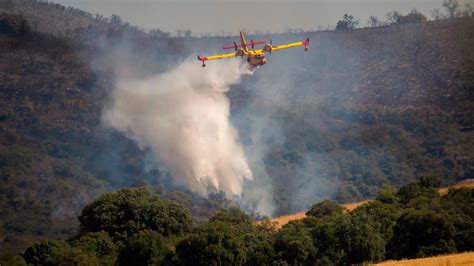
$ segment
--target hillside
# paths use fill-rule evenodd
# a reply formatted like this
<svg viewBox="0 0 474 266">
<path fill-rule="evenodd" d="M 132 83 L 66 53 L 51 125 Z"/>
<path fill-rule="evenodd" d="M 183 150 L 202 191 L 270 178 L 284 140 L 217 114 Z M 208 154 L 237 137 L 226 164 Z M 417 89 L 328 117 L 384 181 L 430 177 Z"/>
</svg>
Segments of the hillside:
<svg viewBox="0 0 474 266">
<path fill-rule="evenodd" d="M 473 118 L 473 52 L 472 19 L 401 25 L 358 30 L 351 32 L 333 32 L 307 33 L 314 36 L 310 53 L 304 54 L 293 51 L 269 58 L 272 63 L 259 70 L 260 79 L 246 81 L 238 88 L 245 92 L 235 90 L 230 93 L 248 96 L 248 102 L 234 112 L 239 116 L 236 120 L 242 138 L 249 143 L 267 143 L 267 152 L 263 159 L 273 192 L 277 214 L 291 213 L 309 207 L 310 203 L 329 197 L 345 202 L 364 199 L 376 193 L 377 188 L 386 183 L 398 186 L 426 173 L 433 173 L 442 176 L 446 185 L 472 176 Z M 288 36 L 278 38 L 278 43 L 290 40 Z M 256 136 L 254 132 L 263 132 Z"/>
<path fill-rule="evenodd" d="M 5 12 L 17 14 L 19 13 L 29 18 L 32 29 L 38 32 L 50 34 L 63 37 L 66 36 L 84 39 L 87 38 L 97 37 L 97 34 L 109 34 L 118 30 L 122 30 L 136 37 L 144 37 L 146 34 L 136 26 L 132 26 L 127 23 L 123 22 L 119 16 L 115 16 L 110 18 L 106 18 L 99 14 L 93 14 L 76 8 L 63 6 L 53 2 L 33 0 L 8 0 L 0 2 L 0 10 Z"/>
<path fill-rule="evenodd" d="M 283 227 L 283 226 L 291 221 L 300 220 L 306 217 L 306 211 L 295 213 L 274 218 L 270 220 L 273 223 L 275 223 L 276 228 L 279 229 Z M 450 189 L 460 189 L 458 188 L 474 189 L 474 180 L 470 179 L 453 185 L 448 187 L 441 188 L 438 190 L 439 194 L 443 196 L 447 195 Z M 370 202 L 370 200 L 363 201 L 343 204 L 341 205 L 345 210 L 349 212 L 354 210 L 359 207 Z"/>
<path fill-rule="evenodd" d="M 181 202 L 194 211 L 195 219 L 202 220 L 228 203 L 223 198 L 206 199 L 190 193 L 184 188 L 172 185 L 172 179 L 168 174 L 158 170 L 146 172 L 142 169 L 144 155 L 133 142 L 101 126 L 100 117 L 108 91 L 112 88 L 114 74 L 109 65 L 99 63 L 109 59 L 102 49 L 110 49 L 117 40 L 115 35 L 104 37 L 104 43 L 85 43 L 73 37 L 63 37 L 61 33 L 50 32 L 49 27 L 44 25 L 44 32 L 33 31 L 23 36 L 0 35 L 0 172 L 1 176 L 0 195 L 0 254 L 17 253 L 34 240 L 47 238 L 62 238 L 73 231 L 77 224 L 77 213 L 82 207 L 99 193 L 123 187 L 152 185 L 155 191 Z M 146 57 L 151 61 L 157 59 L 156 44 L 162 47 L 160 52 L 172 56 L 174 47 L 168 46 L 167 41 L 149 41 L 148 49 L 154 49 Z M 141 53 L 132 60 L 140 60 L 148 71 L 155 71 L 158 66 L 154 69 L 148 68 Z M 47 16 L 49 9 L 40 9 L 45 4 L 41 2 L 38 15 Z M 76 16 L 66 12 L 63 17 Z M 33 1 L 14 1 L 29 4 Z M 58 8 L 52 5 L 53 13 Z M 144 53 L 151 51 L 141 48 Z"/>
<path fill-rule="evenodd" d="M 272 55 L 268 64 L 243 80 L 228 93 L 231 103 L 233 121 L 251 161 L 257 185 L 247 184 L 262 193 L 269 193 L 273 209 L 270 214 L 278 216 L 307 209 L 316 202 L 329 198 L 341 203 L 364 200 L 375 196 L 379 187 L 387 183 L 399 187 L 425 174 L 439 175 L 444 185 L 474 177 L 473 92 L 474 74 L 474 21 L 471 17 L 426 23 L 398 25 L 345 32 L 317 32 L 260 36 L 256 39 L 273 39 L 275 44 L 312 36 L 311 52 L 290 51 Z M 166 71 L 197 51 L 215 51 L 230 38 L 151 38 L 135 27 L 52 4 L 12 0 L 12 5 L 0 6 L 0 12 L 15 14 L 21 11 L 32 26 L 32 32 L 23 36 L 0 35 L 0 215 L 5 218 L 0 221 L 0 253 L 20 252 L 33 241 L 49 238 L 62 239 L 77 230 L 77 215 L 82 208 L 99 194 L 125 187 L 149 187 L 161 196 L 173 199 L 188 207 L 195 220 L 202 223 L 221 207 L 236 206 L 219 193 L 203 198 L 174 183 L 171 174 L 157 166 L 149 166 L 149 154 L 123 135 L 104 127 L 101 122 L 101 113 L 118 76 L 133 73 L 144 77 Z M 203 71 L 196 61 L 197 71 Z"/>
<path fill-rule="evenodd" d="M 472 251 L 474 244 L 473 240 L 474 190 L 463 188 L 451 189 L 445 196 L 439 193 L 440 178 L 425 176 L 398 189 L 391 186 L 381 188 L 376 198 L 349 212 L 333 201 L 325 200 L 313 205 L 304 219 L 288 223 L 278 231 L 268 219 L 257 223 L 236 207 L 218 211 L 204 224 L 193 224 L 189 211 L 177 202 L 160 197 L 145 188 L 129 188 L 102 194 L 84 207 L 78 217 L 80 223 L 79 230 L 64 240 L 45 240 L 33 243 L 20 255 L 0 258 L 0 263 L 8 265 L 61 265 L 65 264 L 116 265 L 142 264 L 147 265 L 207 265 L 211 264 L 242 265 L 271 265 L 275 264 L 302 265 L 348 265 L 361 264 L 368 265 L 386 260 L 389 265 L 403 263 L 405 258 L 429 258 L 407 262 L 409 266 L 420 263 L 459 263 L 472 261 L 472 253 L 460 253 Z M 451 255 L 457 252 L 462 254 Z"/>
</svg>

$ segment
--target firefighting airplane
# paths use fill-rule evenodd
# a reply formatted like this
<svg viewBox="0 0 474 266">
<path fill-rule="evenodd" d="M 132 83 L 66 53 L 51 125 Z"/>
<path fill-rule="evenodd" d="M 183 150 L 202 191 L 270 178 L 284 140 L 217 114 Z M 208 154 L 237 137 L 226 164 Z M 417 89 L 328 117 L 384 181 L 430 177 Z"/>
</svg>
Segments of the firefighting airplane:
<svg viewBox="0 0 474 266">
<path fill-rule="evenodd" d="M 205 67 L 205 61 L 219 59 L 235 57 L 239 56 L 241 57 L 245 56 L 252 69 L 253 68 L 264 65 L 267 61 L 265 57 L 265 52 L 268 52 L 270 54 L 274 51 L 300 46 L 304 46 L 304 51 L 308 51 L 308 46 L 310 42 L 308 37 L 305 41 L 275 46 L 272 45 L 272 41 L 268 44 L 265 42 L 255 42 L 252 38 L 250 44 L 247 44 L 244 32 L 240 32 L 241 44 L 237 44 L 235 41 L 233 46 L 226 46 L 222 49 L 235 49 L 234 53 L 221 54 L 212 56 L 204 57 L 197 56 L 198 60 L 202 62 L 202 67 Z M 261 49 L 255 50 L 254 47 L 259 44 L 265 44 Z M 248 49 L 250 45 L 251 49 Z"/>
</svg>

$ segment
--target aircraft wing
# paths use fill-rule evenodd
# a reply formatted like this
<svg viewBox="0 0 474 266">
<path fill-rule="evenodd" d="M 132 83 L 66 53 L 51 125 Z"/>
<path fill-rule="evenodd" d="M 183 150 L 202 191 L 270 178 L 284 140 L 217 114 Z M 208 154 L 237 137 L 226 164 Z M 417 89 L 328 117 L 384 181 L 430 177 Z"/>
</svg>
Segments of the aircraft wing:
<svg viewBox="0 0 474 266">
<path fill-rule="evenodd" d="M 306 40 L 302 42 L 298 42 L 287 44 L 280 45 L 276 46 L 272 46 L 271 49 L 273 51 L 281 50 L 296 47 L 300 46 L 304 46 L 306 47 L 310 42 L 308 37 Z"/>
<path fill-rule="evenodd" d="M 219 59 L 221 59 L 235 57 L 238 55 L 235 53 L 229 53 L 227 54 L 222 54 L 216 55 L 205 57 L 200 57 L 198 54 L 198 60 L 203 62 L 205 61 Z"/>
</svg>

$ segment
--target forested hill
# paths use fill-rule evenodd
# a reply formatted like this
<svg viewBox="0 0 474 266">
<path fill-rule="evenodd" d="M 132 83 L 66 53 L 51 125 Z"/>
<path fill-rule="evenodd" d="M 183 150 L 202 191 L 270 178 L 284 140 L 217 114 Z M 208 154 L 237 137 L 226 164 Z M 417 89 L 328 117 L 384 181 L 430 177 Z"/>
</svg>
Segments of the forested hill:
<svg viewBox="0 0 474 266">
<path fill-rule="evenodd" d="M 401 186 L 425 174 L 440 176 L 444 184 L 472 177 L 474 173 L 473 143 L 474 23 L 472 16 L 433 22 L 394 25 L 343 32 L 330 31 L 259 36 L 255 39 L 272 39 L 275 44 L 311 37 L 312 42 L 309 53 L 298 50 L 272 54 L 267 65 L 244 79 L 229 92 L 232 108 L 232 118 L 247 151 L 260 142 L 266 145 L 262 160 L 267 178 L 266 187 L 272 195 L 277 215 L 307 209 L 316 202 L 328 197 L 344 203 L 374 196 L 381 185 L 388 184 Z M 199 51 L 212 52 L 233 39 L 225 37 L 201 38 L 189 37 L 171 38 L 164 32 L 156 31 L 151 36 L 117 18 L 108 19 L 58 5 L 26 0 L 1 1 L 0 48 L 0 248 L 2 253 L 22 251 L 33 240 L 48 238 L 64 238 L 77 228 L 77 215 L 81 208 L 102 192 L 130 186 L 148 186 L 160 196 L 174 199 L 189 208 L 195 220 L 202 222 L 218 209 L 232 205 L 219 194 L 203 199 L 174 184 L 170 175 L 161 169 L 144 168 L 148 158 L 133 142 L 112 130 L 103 128 L 100 121 L 101 112 L 118 73 L 111 66 L 117 58 L 128 60 L 141 75 L 158 73 L 173 67 L 174 63 Z"/>
<path fill-rule="evenodd" d="M 243 91 L 248 90 L 251 104 L 244 106 L 242 128 L 249 124 L 258 128 L 259 121 L 270 121 L 264 125 L 278 125 L 278 131 L 270 127 L 260 142 L 274 143 L 266 157 L 267 170 L 272 178 L 275 190 L 281 197 L 276 199 L 281 212 L 296 210 L 308 202 L 327 197 L 330 190 L 334 192 L 332 196 L 343 202 L 362 199 L 375 193 L 377 187 L 385 183 L 401 185 L 425 173 L 433 173 L 441 176 L 446 184 L 473 176 L 473 134 L 474 116 L 473 112 L 474 56 L 473 19 L 465 19 L 390 26 L 371 29 L 362 29 L 351 32 L 327 32 L 314 34 L 310 53 L 304 54 L 293 50 L 286 55 L 270 56 L 270 63 L 257 74 L 267 77 L 244 85 Z M 252 129 L 240 131 L 244 139 Z M 279 42 L 291 39 L 286 35 Z M 234 93 L 242 95 L 241 91 L 235 89 Z M 275 132 L 284 136 L 279 139 Z M 269 115 L 265 109 L 273 110 Z"/>
</svg>

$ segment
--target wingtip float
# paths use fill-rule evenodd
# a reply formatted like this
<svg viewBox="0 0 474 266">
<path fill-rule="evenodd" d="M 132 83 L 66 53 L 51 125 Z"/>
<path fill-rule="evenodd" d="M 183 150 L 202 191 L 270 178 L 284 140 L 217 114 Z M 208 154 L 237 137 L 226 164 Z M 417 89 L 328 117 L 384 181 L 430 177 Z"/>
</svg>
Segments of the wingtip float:
<svg viewBox="0 0 474 266">
<path fill-rule="evenodd" d="M 205 61 L 219 59 L 235 57 L 239 56 L 243 58 L 245 56 L 248 63 L 253 68 L 266 64 L 267 60 L 264 53 L 270 53 L 270 54 L 274 51 L 296 47 L 300 46 L 304 46 L 304 51 L 308 51 L 308 46 L 310 43 L 310 39 L 308 38 L 304 41 L 275 46 L 272 44 L 272 40 L 270 43 L 263 42 L 255 42 L 252 38 L 249 44 L 247 43 L 244 32 L 240 32 L 241 44 L 234 43 L 234 45 L 228 46 L 223 47 L 224 50 L 229 49 L 234 49 L 236 52 L 231 53 L 215 55 L 206 57 L 197 56 L 198 60 L 202 62 L 202 67 L 206 67 Z M 264 44 L 263 48 L 255 50 L 254 46 Z"/>
</svg>

